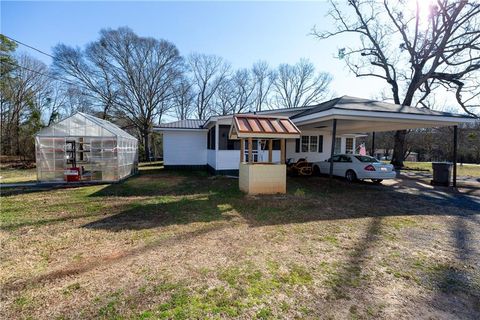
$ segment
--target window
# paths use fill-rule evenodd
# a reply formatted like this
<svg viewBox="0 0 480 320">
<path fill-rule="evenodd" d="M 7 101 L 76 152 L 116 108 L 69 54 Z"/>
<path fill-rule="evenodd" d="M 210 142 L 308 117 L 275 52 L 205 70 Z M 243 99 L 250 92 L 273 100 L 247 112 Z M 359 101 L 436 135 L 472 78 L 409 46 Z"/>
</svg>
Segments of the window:
<svg viewBox="0 0 480 320">
<path fill-rule="evenodd" d="M 345 153 L 349 154 L 353 154 L 354 149 L 353 144 L 353 138 L 346 138 L 346 149 Z"/>
<path fill-rule="evenodd" d="M 303 152 L 317 152 L 319 149 L 319 141 L 320 139 L 321 150 L 318 152 L 322 152 L 321 149 L 323 149 L 323 136 L 301 136 L 301 139 L 296 139 L 296 143 L 295 150 L 296 153 Z"/>
<path fill-rule="evenodd" d="M 310 152 L 317 152 L 318 148 L 318 137 L 316 136 L 310 136 Z"/>
<path fill-rule="evenodd" d="M 219 150 L 240 150 L 240 140 L 233 140 L 229 139 L 229 135 L 230 127 L 229 125 L 220 125 L 219 128 Z"/>
<path fill-rule="evenodd" d="M 258 141 L 260 150 L 268 151 L 269 147 L 269 139 L 262 139 L 258 140 L 253 140 L 254 146 L 256 142 L 257 141 Z M 272 150 L 280 150 L 280 140 L 278 140 L 272 139 Z"/>
<path fill-rule="evenodd" d="M 258 140 L 252 140 L 252 154 L 253 162 L 258 162 L 258 148 L 259 144 Z M 249 147 L 248 140 L 249 139 L 245 139 L 244 142 L 245 143 L 244 150 L 244 158 L 246 162 L 249 162 L 249 152 L 248 145 Z"/>
<path fill-rule="evenodd" d="M 360 162 L 367 163 L 374 163 L 379 162 L 376 158 L 368 156 L 356 156 L 354 157 L 360 161 Z"/>
<path fill-rule="evenodd" d="M 339 137 L 335 138 L 335 144 L 334 153 L 336 154 L 341 153 L 341 139 L 342 138 Z"/>
<path fill-rule="evenodd" d="M 318 152 L 321 153 L 323 152 L 323 135 L 318 136 L 319 140 L 318 141 Z"/>
<path fill-rule="evenodd" d="M 340 156 L 339 157 L 339 162 L 352 162 L 351 158 L 349 157 L 351 156 L 342 155 Z"/>
<path fill-rule="evenodd" d="M 280 150 L 281 147 L 280 140 L 273 140 L 272 147 L 273 150 Z"/>
<path fill-rule="evenodd" d="M 308 152 L 309 150 L 308 151 L 309 143 L 309 136 L 302 136 L 301 139 L 301 152 Z"/>
<path fill-rule="evenodd" d="M 213 127 L 208 131 L 207 138 L 207 149 L 214 150 L 215 148 L 215 127 Z"/>
</svg>

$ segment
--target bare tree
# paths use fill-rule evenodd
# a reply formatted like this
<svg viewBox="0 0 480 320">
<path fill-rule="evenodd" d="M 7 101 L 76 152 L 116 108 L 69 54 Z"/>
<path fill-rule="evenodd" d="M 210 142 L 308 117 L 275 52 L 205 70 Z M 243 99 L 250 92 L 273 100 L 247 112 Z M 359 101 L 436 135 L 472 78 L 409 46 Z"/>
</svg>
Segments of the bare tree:
<svg viewBox="0 0 480 320">
<path fill-rule="evenodd" d="M 191 73 L 192 73 L 193 88 L 195 92 L 195 96 L 196 114 L 197 118 L 202 119 L 206 117 L 214 108 L 213 101 L 214 96 L 218 88 L 227 77 L 230 67 L 222 58 L 214 55 L 208 55 L 195 53 L 191 55 L 188 60 Z"/>
<path fill-rule="evenodd" d="M 64 106 L 61 110 L 60 114 L 66 116 L 71 115 L 78 111 L 86 113 L 91 113 L 91 114 L 95 113 L 94 105 L 91 100 L 92 100 L 91 96 L 87 90 L 83 88 L 75 86 L 67 86 L 65 89 L 65 96 L 66 100 Z"/>
<path fill-rule="evenodd" d="M 59 44 L 53 48 L 53 53 L 54 57 L 52 65 L 55 75 L 60 77 L 70 82 L 82 92 L 90 96 L 92 102 L 95 101 L 99 104 L 102 114 L 102 118 L 106 119 L 110 110 L 113 106 L 118 94 L 118 89 L 115 85 L 112 75 L 108 67 L 106 52 L 99 42 L 95 42 L 88 45 L 84 52 L 79 48 L 73 48 L 63 44 Z"/>
<path fill-rule="evenodd" d="M 391 97 L 394 103 L 409 106 L 421 104 L 430 94 L 435 87 L 442 86 L 454 91 L 457 102 L 468 114 L 475 115 L 471 108 L 478 105 L 478 94 L 468 94 L 477 79 L 480 68 L 480 3 L 466 0 L 453 1 L 447 0 L 439 0 L 426 6 L 424 1 L 417 0 L 411 8 L 406 1 L 348 0 L 348 9 L 332 1 L 330 15 L 335 22 L 335 31 L 319 31 L 314 28 L 314 33 L 320 40 L 347 33 L 354 33 L 360 36 L 360 45 L 342 48 L 339 52 L 339 57 L 344 59 L 350 70 L 358 77 L 375 77 L 385 80 L 391 89 Z M 403 166 L 403 159 L 406 130 L 400 130 L 395 133 L 395 145 L 392 163 L 398 167 Z"/>
<path fill-rule="evenodd" d="M 173 109 L 176 115 L 177 119 L 182 120 L 188 119 L 191 115 L 193 111 L 195 95 L 192 89 L 192 84 L 187 78 L 183 77 L 176 83 L 175 88 L 175 93 L 173 99 Z"/>
<path fill-rule="evenodd" d="M 294 108 L 318 102 L 325 98 L 328 93 L 328 87 L 331 81 L 331 76 L 327 73 L 321 72 L 316 74 L 314 65 L 307 60 L 303 59 L 294 65 L 281 64 L 278 68 L 274 84 L 275 99 L 278 106 L 285 108 Z"/>
<path fill-rule="evenodd" d="M 252 70 L 254 86 L 255 89 L 254 94 L 254 106 L 256 111 L 260 111 L 264 109 L 269 107 L 268 100 L 270 96 L 271 90 L 275 80 L 275 71 L 271 70 L 267 62 L 263 61 L 259 61 L 253 65 Z"/>
<path fill-rule="evenodd" d="M 86 50 L 75 49 L 59 44 L 54 51 L 55 56 L 54 63 L 56 70 L 69 79 L 79 84 L 81 94 L 88 93 L 94 98 L 99 98 L 102 102 L 104 119 L 108 114 L 113 118 L 122 117 L 128 119 L 129 124 L 135 127 L 143 143 L 146 159 L 150 154 L 149 135 L 155 119 L 159 121 L 172 105 L 169 103 L 174 95 L 174 84 L 183 72 L 183 61 L 175 45 L 167 41 L 138 36 L 131 29 L 123 27 L 115 30 L 109 29 L 100 31 L 100 39 L 86 46 Z"/>
<path fill-rule="evenodd" d="M 118 93 L 114 105 L 118 113 L 128 118 L 131 123 L 136 127 L 142 139 L 146 158 L 150 156 L 150 144 L 149 136 L 154 121 L 162 116 L 166 111 L 167 102 L 174 97 L 174 84 L 183 72 L 183 61 L 175 45 L 167 41 L 138 36 L 131 30 L 127 28 L 120 28 L 116 30 L 102 30 L 100 40 L 91 45 L 101 52 L 97 56 L 105 57 L 104 62 Z"/>
<path fill-rule="evenodd" d="M 40 91 L 35 100 L 35 104 L 38 108 L 44 118 L 48 120 L 46 125 L 50 125 L 56 121 L 64 113 L 63 110 L 65 109 L 68 99 L 66 92 L 67 86 L 60 81 L 52 80 L 46 84 L 43 90 Z"/>
<path fill-rule="evenodd" d="M 242 112 L 248 110 L 253 105 L 254 101 L 255 82 L 249 70 L 245 69 L 239 69 L 235 73 L 224 80 L 217 89 L 216 100 L 217 107 L 214 112 L 223 115 Z"/>
</svg>

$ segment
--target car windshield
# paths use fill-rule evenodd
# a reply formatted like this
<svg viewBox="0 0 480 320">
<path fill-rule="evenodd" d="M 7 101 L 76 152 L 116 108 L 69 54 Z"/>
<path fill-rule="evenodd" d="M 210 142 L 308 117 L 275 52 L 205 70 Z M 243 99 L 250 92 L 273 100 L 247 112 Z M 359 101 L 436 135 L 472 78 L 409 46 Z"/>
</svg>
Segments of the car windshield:
<svg viewBox="0 0 480 320">
<path fill-rule="evenodd" d="M 361 156 L 359 155 L 354 157 L 357 158 L 360 162 L 367 163 L 373 163 L 380 162 L 380 161 L 373 157 L 367 156 Z"/>
</svg>

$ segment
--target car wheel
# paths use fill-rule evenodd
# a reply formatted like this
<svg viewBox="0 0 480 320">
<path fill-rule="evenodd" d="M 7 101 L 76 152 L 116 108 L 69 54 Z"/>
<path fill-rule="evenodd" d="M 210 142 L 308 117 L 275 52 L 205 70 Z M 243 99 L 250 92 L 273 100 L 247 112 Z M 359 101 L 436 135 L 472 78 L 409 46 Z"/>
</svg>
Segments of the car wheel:
<svg viewBox="0 0 480 320">
<path fill-rule="evenodd" d="M 346 173 L 345 177 L 348 182 L 355 182 L 357 179 L 357 177 L 354 171 L 352 170 L 348 170 Z"/>
<path fill-rule="evenodd" d="M 372 179 L 372 182 L 376 184 L 380 184 L 383 180 L 384 179 Z"/>
<path fill-rule="evenodd" d="M 318 166 L 314 166 L 313 169 L 313 175 L 316 176 L 320 176 L 321 172 L 320 173 L 320 168 Z"/>
</svg>

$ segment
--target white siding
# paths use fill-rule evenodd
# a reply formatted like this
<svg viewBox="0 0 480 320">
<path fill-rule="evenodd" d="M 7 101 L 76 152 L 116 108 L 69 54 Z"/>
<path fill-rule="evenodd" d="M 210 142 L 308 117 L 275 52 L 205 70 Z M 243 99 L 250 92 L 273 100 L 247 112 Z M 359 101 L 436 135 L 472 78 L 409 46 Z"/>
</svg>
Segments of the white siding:
<svg viewBox="0 0 480 320">
<path fill-rule="evenodd" d="M 208 165 L 217 170 L 238 170 L 239 166 L 240 150 L 207 150 L 207 133 L 204 131 L 174 130 L 176 131 L 164 131 L 163 134 L 164 161 L 165 165 Z M 286 143 L 286 159 L 293 158 L 294 162 L 301 158 L 305 158 L 310 162 L 324 161 L 330 157 L 331 139 L 331 135 L 325 132 L 317 131 L 302 131 L 302 135 L 307 135 L 316 136 L 323 135 L 323 152 L 303 152 L 295 153 L 295 139 L 288 139 Z M 268 151 L 259 151 L 259 161 L 266 161 L 268 158 Z M 273 154 L 273 162 L 280 162 L 280 151 L 274 149 Z M 345 153 L 345 136 L 342 136 L 341 153 Z M 354 146 L 357 144 L 354 138 Z"/>
<path fill-rule="evenodd" d="M 216 161 L 216 165 L 215 169 L 218 170 L 238 170 L 239 168 L 240 156 L 240 150 L 218 150 L 217 153 Z"/>
<path fill-rule="evenodd" d="M 211 167 L 215 169 L 216 167 L 216 157 L 217 151 L 212 149 L 208 150 L 207 151 L 207 164 Z"/>
<path fill-rule="evenodd" d="M 207 161 L 207 133 L 203 131 L 189 131 L 187 130 L 183 131 L 178 130 L 174 131 L 163 131 L 163 138 L 164 162 L 165 165 L 206 165 Z"/>
<path fill-rule="evenodd" d="M 286 159 L 292 158 L 295 162 L 296 161 L 301 158 L 306 158 L 310 162 L 317 162 L 326 160 L 330 157 L 331 147 L 331 141 L 332 135 L 327 133 L 315 131 L 302 131 L 301 135 L 306 136 L 316 136 L 323 135 L 323 147 L 322 152 L 301 152 L 297 153 L 295 152 L 296 144 L 295 139 L 288 139 L 286 145 Z M 346 137 L 342 136 L 336 136 L 341 138 L 341 153 L 345 153 L 346 143 Z M 354 150 L 356 146 L 356 139 L 354 138 Z"/>
<path fill-rule="evenodd" d="M 268 160 L 268 150 L 260 150 L 258 154 L 258 161 L 261 162 L 267 162 Z M 280 160 L 280 150 L 272 150 L 272 160 L 274 163 L 278 162 L 279 164 Z"/>
<path fill-rule="evenodd" d="M 216 163 L 216 167 L 213 167 L 217 170 L 238 170 L 240 161 L 240 150 L 220 150 L 217 152 Z M 258 160 L 264 162 L 268 161 L 268 150 L 261 151 L 260 149 L 259 154 Z M 280 151 L 273 150 L 272 154 L 273 162 L 280 162 Z M 214 166 L 210 164 L 212 167 Z"/>
</svg>

